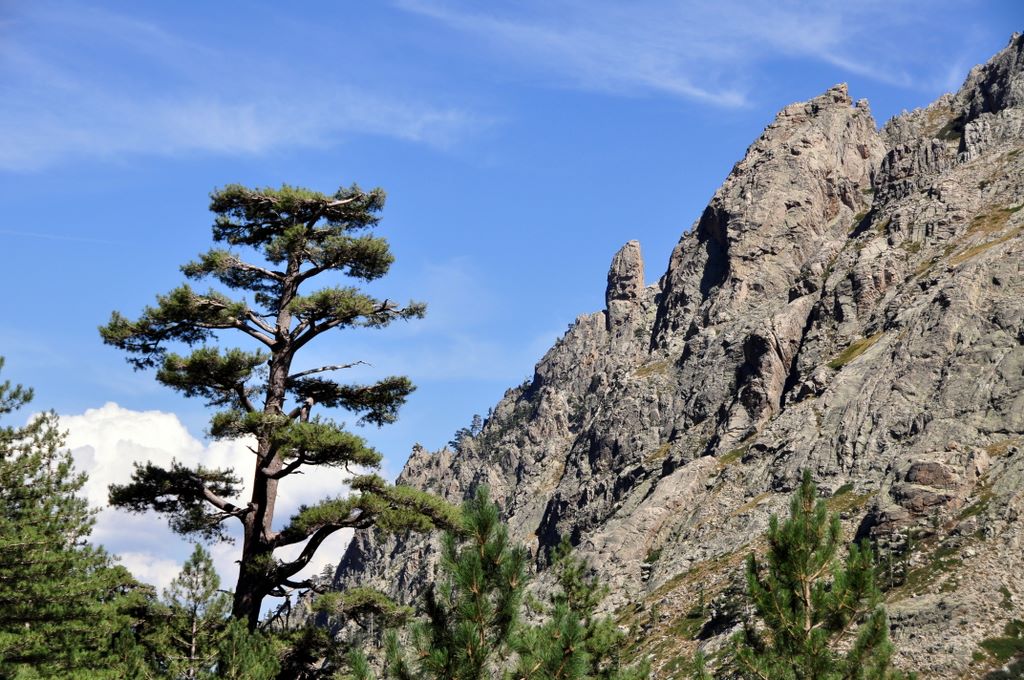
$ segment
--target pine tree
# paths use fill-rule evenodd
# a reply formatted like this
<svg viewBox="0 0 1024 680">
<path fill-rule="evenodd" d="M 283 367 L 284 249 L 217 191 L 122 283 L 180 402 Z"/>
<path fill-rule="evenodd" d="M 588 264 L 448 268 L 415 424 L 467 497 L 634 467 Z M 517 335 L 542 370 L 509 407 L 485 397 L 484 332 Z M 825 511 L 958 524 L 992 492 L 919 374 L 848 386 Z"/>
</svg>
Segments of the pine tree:
<svg viewBox="0 0 1024 680">
<path fill-rule="evenodd" d="M 279 666 L 278 658 L 272 641 L 260 632 L 249 632 L 246 622 L 230 617 L 231 595 L 220 589 L 220 581 L 210 556 L 200 545 L 196 546 L 179 573 L 164 592 L 162 608 L 151 614 L 150 619 L 155 623 L 153 632 L 147 641 L 146 661 L 147 677 L 175 680 L 211 680 L 215 678 L 232 678 L 238 680 L 268 680 L 276 676 Z"/>
<path fill-rule="evenodd" d="M 280 663 L 271 641 L 260 631 L 250 632 L 244 622 L 236 618 L 227 623 L 217 648 L 217 677 L 227 680 L 270 680 L 276 677 L 280 669 Z"/>
<path fill-rule="evenodd" d="M 22 427 L 7 426 L 0 428 L 0 677 L 41 678 L 129 678 L 139 656 L 136 640 L 137 629 L 152 600 L 151 594 L 103 551 L 86 543 L 93 524 L 93 513 L 80 495 L 86 476 L 75 472 L 70 454 L 65 448 L 56 414 L 47 411 Z M 0 415 L 9 415 L 32 400 L 32 391 L 7 382 L 0 384 Z"/>
<path fill-rule="evenodd" d="M 650 673 L 646 664 L 623 669 L 619 657 L 624 638 L 610 618 L 597 615 L 598 608 L 607 591 L 591 573 L 586 562 L 573 556 L 566 540 L 555 550 L 554 568 L 558 582 L 547 603 L 535 612 L 545 618 L 543 624 L 526 623 L 523 614 L 525 588 L 529 580 L 526 568 L 527 550 L 510 542 L 497 505 L 491 502 L 485 487 L 463 506 L 463 533 L 446 533 L 443 545 L 440 583 L 428 590 L 424 607 L 426 618 L 410 628 L 412 660 L 403 651 L 393 630 L 386 637 L 387 676 L 400 680 L 475 680 L 494 677 L 521 680 L 645 680 Z M 364 658 L 357 654 L 351 662 L 353 677 L 366 680 L 373 677 Z"/>
<path fill-rule="evenodd" d="M 760 624 L 750 621 L 734 640 L 735 666 L 741 677 L 777 680 L 880 680 L 902 676 L 890 668 L 893 648 L 889 641 L 887 618 L 876 583 L 872 550 L 865 545 L 849 545 L 844 561 L 836 557 L 843 543 L 838 515 L 829 515 L 825 502 L 819 499 L 809 472 L 805 470 L 800 487 L 790 503 L 790 517 L 780 525 L 777 517 L 772 516 L 767 534 L 768 548 L 764 564 L 751 553 L 747 563 L 747 591 Z"/>
<path fill-rule="evenodd" d="M 381 456 L 361 438 L 328 419 L 312 415 L 314 407 L 339 408 L 361 415 L 360 422 L 381 425 L 392 422 L 413 387 L 406 377 L 391 376 L 369 385 L 339 383 L 323 374 L 352 367 L 360 360 L 295 371 L 298 354 L 316 338 L 337 328 L 383 328 L 396 320 L 422 318 L 425 305 L 376 299 L 351 286 L 333 286 L 307 291 L 308 285 L 334 272 L 365 282 L 384 277 L 393 261 L 386 240 L 363 232 L 376 225 L 385 200 L 382 190 L 341 189 L 331 196 L 301 188 L 254 189 L 233 185 L 212 193 L 213 239 L 227 248 L 214 248 L 181 268 L 187 279 L 215 279 L 222 288 L 200 292 L 185 284 L 160 297 L 134 321 L 116 312 L 100 331 L 105 342 L 125 351 L 135 369 L 157 368 L 157 381 L 221 410 L 212 416 L 210 434 L 216 438 L 254 437 L 253 458 L 238 463 L 253 466 L 250 499 L 237 501 L 240 479 L 229 469 L 190 468 L 176 461 L 166 468 L 149 463 L 137 465 L 130 484 L 110 487 L 110 503 L 134 512 L 155 511 L 166 516 L 171 527 L 181 534 L 212 540 L 227 539 L 225 523 L 238 520 L 242 534 L 241 559 L 232 612 L 256 628 L 263 599 L 310 583 L 294 579 L 328 536 L 344 528 L 427 529 L 453 521 L 452 509 L 430 495 L 389 484 L 375 474 L 360 474 L 349 481 L 351 493 L 302 507 L 282 530 L 274 530 L 274 517 L 279 483 L 318 466 L 378 468 Z M 221 337 L 233 333 L 255 346 L 255 350 L 220 346 Z M 297 558 L 278 561 L 275 551 L 304 543 Z M 190 348 L 185 356 L 168 351 L 174 343 Z M 244 296 L 233 298 L 224 291 L 241 291 Z"/>
<path fill-rule="evenodd" d="M 553 568 L 557 576 L 557 586 L 550 596 L 548 605 L 540 612 L 547 617 L 544 623 L 520 628 L 513 637 L 512 646 L 520 658 L 512 677 L 525 680 L 642 680 L 650 676 L 647 664 L 623 668 L 619 653 L 624 646 L 625 635 L 619 631 L 612 618 L 598 615 L 598 609 L 608 590 L 600 583 L 585 561 L 573 555 L 569 541 L 564 539 L 554 553 Z"/>
<path fill-rule="evenodd" d="M 425 600 L 426 621 L 411 626 L 411 643 L 414 659 L 410 661 L 400 646 L 397 635 L 393 631 L 386 637 L 388 676 L 396 679 L 477 680 L 490 678 L 510 647 L 510 638 L 520 618 L 520 607 L 526 582 L 526 549 L 511 545 L 497 505 L 491 502 L 487 488 L 480 488 L 472 499 L 464 503 L 461 533 L 446 532 L 442 545 L 441 568 L 443 579 L 428 590 Z M 356 669 L 364 667 L 359 660 Z"/>
<path fill-rule="evenodd" d="M 209 554 L 197 543 L 191 556 L 184 564 L 182 570 L 165 591 L 164 598 L 168 608 L 163 629 L 165 647 L 163 653 L 164 671 L 173 679 L 196 680 L 215 677 L 214 672 L 220 643 L 230 610 L 230 597 L 220 590 L 220 581 Z"/>
</svg>

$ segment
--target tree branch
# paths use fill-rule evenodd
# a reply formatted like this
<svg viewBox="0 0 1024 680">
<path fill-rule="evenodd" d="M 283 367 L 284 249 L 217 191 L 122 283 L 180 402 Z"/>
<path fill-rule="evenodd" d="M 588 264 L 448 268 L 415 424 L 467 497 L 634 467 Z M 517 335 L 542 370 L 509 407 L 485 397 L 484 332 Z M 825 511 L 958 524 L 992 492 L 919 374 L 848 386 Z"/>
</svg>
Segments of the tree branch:
<svg viewBox="0 0 1024 680">
<path fill-rule="evenodd" d="M 250 508 L 241 508 L 219 496 L 204 485 L 203 488 L 203 495 L 206 501 L 224 512 L 232 515 L 239 514 L 244 514 L 250 510 Z"/>
<path fill-rule="evenodd" d="M 206 324 L 197 322 L 192 324 L 196 327 L 213 330 L 217 330 L 227 328 L 231 328 L 239 330 L 259 341 L 267 346 L 272 348 L 274 344 L 274 340 L 268 336 L 249 326 L 242 321 L 236 319 L 234 323 L 226 326 L 222 325 Z"/>
<path fill-rule="evenodd" d="M 240 403 L 246 411 L 251 412 L 257 411 L 246 393 L 244 384 L 239 383 L 235 387 L 235 391 Z"/>
<path fill-rule="evenodd" d="M 278 581 L 288 578 L 303 569 L 310 561 L 321 544 L 332 534 L 344 528 L 369 528 L 372 524 L 372 517 L 362 512 L 354 518 L 347 519 L 341 523 L 324 524 L 314 531 L 298 557 L 292 562 L 280 564 L 276 571 Z M 291 541 L 281 545 L 287 545 L 298 541 Z"/>
<path fill-rule="evenodd" d="M 290 462 L 279 470 L 275 472 L 271 472 L 266 468 L 261 469 L 262 474 L 269 479 L 280 479 L 293 473 L 302 465 L 309 461 L 300 455 L 294 460 Z"/>
<path fill-rule="evenodd" d="M 274 280 L 281 281 L 285 278 L 283 273 L 270 270 L 245 262 L 231 255 L 232 265 L 236 268 L 260 274 L 261 275 Z"/>
<path fill-rule="evenodd" d="M 247 310 L 247 317 L 263 331 L 269 335 L 274 333 L 274 329 L 270 325 L 265 322 L 261 316 L 257 314 L 252 310 Z"/>
<path fill-rule="evenodd" d="M 309 414 L 316 401 L 311 397 L 307 397 L 302 403 L 301 405 L 296 407 L 286 415 L 290 420 L 294 420 L 295 418 L 299 418 L 304 422 L 308 421 Z"/>
<path fill-rule="evenodd" d="M 243 321 L 233 317 L 229 317 L 229 323 L 225 325 L 199 322 L 191 322 L 194 326 L 213 330 L 225 328 L 234 328 L 243 332 L 258 340 L 269 347 L 273 347 L 274 341 L 271 337 L 249 326 Z M 222 309 L 227 309 L 226 305 L 212 298 L 198 295 L 193 295 L 195 300 L 211 307 Z M 253 317 L 253 312 L 247 309 L 245 314 L 249 317 Z"/>
<path fill-rule="evenodd" d="M 299 557 L 294 562 L 282 565 L 282 567 L 287 567 L 291 564 L 295 564 L 307 554 L 306 563 L 311 559 L 318 546 L 331 534 L 343 528 L 366 529 L 373 525 L 374 515 L 361 508 L 354 508 L 347 518 L 334 522 L 326 522 L 314 525 L 307 531 L 292 534 L 289 538 L 281 539 L 283 532 L 277 532 L 271 537 L 270 542 L 274 549 L 302 542 L 308 538 L 309 540 Z M 294 571 L 288 573 L 287 576 L 292 575 L 304 566 L 304 564 Z"/>
<path fill-rule="evenodd" d="M 360 365 L 365 365 L 370 366 L 370 363 L 359 360 L 355 362 L 346 364 L 339 364 L 322 366 L 317 368 L 303 371 L 288 376 L 289 381 L 312 374 L 336 370 L 341 370 L 354 367 Z"/>
<path fill-rule="evenodd" d="M 298 350 L 314 338 L 327 331 L 361 316 L 369 316 L 399 310 L 398 306 L 386 298 L 371 314 L 357 314 L 350 317 L 336 317 L 318 326 L 315 321 L 308 319 L 301 322 L 292 333 L 294 350 Z"/>
</svg>

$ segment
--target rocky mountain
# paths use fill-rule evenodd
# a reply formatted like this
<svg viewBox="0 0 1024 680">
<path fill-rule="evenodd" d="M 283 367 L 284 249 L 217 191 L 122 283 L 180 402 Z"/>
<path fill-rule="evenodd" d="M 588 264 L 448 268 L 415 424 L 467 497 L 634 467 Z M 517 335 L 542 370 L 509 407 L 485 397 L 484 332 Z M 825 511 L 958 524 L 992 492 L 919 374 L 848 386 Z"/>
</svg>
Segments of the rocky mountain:
<svg viewBox="0 0 1024 680">
<path fill-rule="evenodd" d="M 877 126 L 866 101 L 852 102 L 844 84 L 782 110 L 738 162 L 693 227 L 682 236 L 660 281 L 646 287 L 640 244 L 630 240 L 613 258 L 607 279 L 606 310 L 580 316 L 537 365 L 533 379 L 507 392 L 477 435 L 460 440 L 458 450 L 414 451 L 399 480 L 458 501 L 488 483 L 515 536 L 530 546 L 543 570 L 548 550 L 566 534 L 612 588 L 608 605 L 635 641 L 633 654 L 653 657 L 657 677 L 671 677 L 698 646 L 713 654 L 737 622 L 743 557 L 757 547 L 771 513 L 782 513 L 803 469 L 810 469 L 832 508 L 841 513 L 848 535 L 869 538 L 881 548 L 898 665 L 930 678 L 981 677 L 1006 661 L 1007 624 L 1024 615 L 1024 205 L 1024 38 L 1015 33 L 1006 49 L 971 72 L 959 92 Z M 336 574 L 336 586 L 370 582 L 408 599 L 432 569 L 432 545 L 425 538 L 383 540 L 367 532 L 354 540 Z"/>
</svg>

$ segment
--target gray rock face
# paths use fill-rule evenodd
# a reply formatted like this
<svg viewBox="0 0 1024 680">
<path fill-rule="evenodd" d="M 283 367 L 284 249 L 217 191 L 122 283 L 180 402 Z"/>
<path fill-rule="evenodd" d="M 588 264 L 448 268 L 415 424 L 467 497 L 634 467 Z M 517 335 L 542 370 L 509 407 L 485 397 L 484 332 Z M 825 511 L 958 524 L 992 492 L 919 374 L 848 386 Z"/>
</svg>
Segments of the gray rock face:
<svg viewBox="0 0 1024 680">
<path fill-rule="evenodd" d="M 654 653 L 656 668 L 699 644 L 677 630 L 701 592 L 711 603 L 701 645 L 719 646 L 737 620 L 729 605 L 745 553 L 757 549 L 771 512 L 782 513 L 802 470 L 809 468 L 852 535 L 874 539 L 903 570 L 887 594 L 899 664 L 933 679 L 978 675 L 989 662 L 977 645 L 1024 612 L 1024 212 L 1024 41 L 1016 34 L 1007 48 L 971 73 L 960 92 L 891 120 L 879 131 L 865 102 L 851 102 L 845 84 L 782 110 L 732 171 L 695 224 L 680 240 L 659 283 L 645 287 L 640 245 L 632 240 L 615 255 L 608 276 L 605 311 L 581 316 L 538 364 L 532 381 L 508 391 L 476 437 L 463 441 L 458 451 L 415 452 L 398 480 L 459 501 L 486 483 L 506 513 L 512 534 L 529 545 L 541 570 L 558 538 L 566 534 L 612 588 L 608 605 L 633 632 L 636 654 Z M 408 600 L 432 573 L 435 550 L 427 538 L 384 539 L 366 532 L 355 538 L 337 572 L 337 587 L 369 582 Z"/>
<path fill-rule="evenodd" d="M 634 240 L 624 245 L 613 259 L 608 275 L 606 293 L 606 330 L 616 338 L 626 335 L 634 330 L 640 320 L 635 313 L 639 308 L 638 302 L 643 295 L 644 283 L 644 266 L 639 242 Z"/>
</svg>

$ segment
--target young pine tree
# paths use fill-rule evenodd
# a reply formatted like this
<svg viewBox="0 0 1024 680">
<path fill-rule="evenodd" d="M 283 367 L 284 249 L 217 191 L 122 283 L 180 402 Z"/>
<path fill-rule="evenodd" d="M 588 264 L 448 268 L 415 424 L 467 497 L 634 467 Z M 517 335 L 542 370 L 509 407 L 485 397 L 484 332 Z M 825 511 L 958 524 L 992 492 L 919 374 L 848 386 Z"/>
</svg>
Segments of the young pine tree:
<svg viewBox="0 0 1024 680">
<path fill-rule="evenodd" d="M 901 676 L 890 667 L 893 648 L 889 641 L 887 618 L 876 583 L 872 551 L 866 546 L 850 545 L 843 560 L 836 557 L 843 545 L 838 515 L 829 515 L 824 501 L 819 500 L 809 472 L 805 470 L 800 487 L 790 503 L 790 517 L 782 523 L 773 515 L 767 535 L 768 550 L 763 563 L 752 554 L 747 561 L 748 594 L 760 625 L 750 621 L 734 640 L 734 665 L 742 678 L 769 680 L 883 680 Z"/>
<path fill-rule="evenodd" d="M 276 676 L 279 664 L 272 644 L 261 632 L 250 632 L 244 622 L 230 617 L 231 596 L 220 589 L 220 581 L 210 556 L 200 545 L 196 545 L 191 555 L 163 594 L 164 608 L 157 618 L 161 621 L 154 632 L 148 661 L 152 677 L 173 680 L 212 680 L 216 678 L 235 678 L 239 680 L 268 680 Z"/>
<path fill-rule="evenodd" d="M 217 647 L 217 677 L 226 680 L 270 680 L 276 677 L 290 678 L 294 676 L 278 676 L 280 669 L 280 663 L 272 642 L 260 631 L 250 632 L 244 621 L 237 619 L 232 619 L 227 623 Z"/>
<path fill-rule="evenodd" d="M 365 232 L 378 223 L 385 196 L 378 188 L 367 193 L 354 186 L 329 195 L 294 187 L 255 189 L 233 185 L 212 193 L 213 239 L 227 247 L 212 249 L 181 268 L 187 279 L 214 279 L 222 287 L 201 292 L 185 284 L 160 297 L 134 321 L 116 312 L 100 331 L 105 342 L 126 351 L 135 369 L 157 368 L 157 381 L 220 410 L 212 416 L 210 434 L 218 438 L 253 437 L 252 456 L 238 463 L 251 470 L 251 497 L 237 501 L 240 479 L 230 470 L 185 466 L 176 462 L 165 468 L 149 463 L 137 466 L 129 484 L 110 487 L 111 504 L 136 512 L 151 510 L 164 514 L 178 533 L 214 540 L 226 538 L 224 523 L 238 521 L 242 535 L 239 575 L 231 612 L 255 629 L 264 598 L 311 584 L 294 580 L 327 537 L 341 529 L 370 527 L 427 529 L 452 522 L 453 514 L 446 504 L 425 493 L 388 484 L 376 474 L 357 475 L 348 482 L 352 492 L 305 506 L 280 531 L 273 525 L 279 484 L 296 482 L 296 475 L 323 467 L 376 469 L 381 456 L 362 439 L 331 420 L 313 414 L 316 407 L 339 408 L 360 415 L 362 422 L 380 425 L 392 422 L 413 387 L 406 377 L 391 376 L 372 384 L 346 384 L 324 376 L 360 364 L 357 360 L 296 371 L 303 352 L 316 338 L 339 328 L 382 328 L 395 321 L 423 317 L 425 305 L 374 299 L 353 286 L 308 287 L 335 274 L 366 282 L 384 277 L 394 259 L 385 240 Z M 274 556 L 279 549 L 304 544 L 297 557 L 282 561 Z M 251 348 L 224 347 L 227 335 L 243 338 Z M 175 342 L 190 349 L 184 356 L 168 351 Z"/>
<path fill-rule="evenodd" d="M 557 586 L 542 611 L 546 618 L 542 624 L 522 626 L 513 637 L 512 646 L 518 656 L 518 662 L 510 677 L 525 680 L 644 680 L 650 675 L 647 664 L 623 668 L 620 658 L 625 636 L 617 628 L 612 618 L 598 615 L 598 607 L 608 591 L 591 572 L 586 562 L 572 554 L 570 544 L 564 538 L 555 553 L 553 568 L 557 576 Z"/>
<path fill-rule="evenodd" d="M 0 678 L 122 678 L 126 667 L 135 667 L 140 654 L 135 639 L 138 612 L 146 609 L 150 597 L 123 567 L 115 566 L 106 553 L 85 543 L 93 524 L 93 513 L 80 495 L 86 476 L 75 472 L 54 412 L 40 414 L 24 427 L 0 426 Z M 0 384 L 0 415 L 9 415 L 31 401 L 32 391 L 6 382 Z"/>
<path fill-rule="evenodd" d="M 606 592 L 583 560 L 574 557 L 566 541 L 556 551 L 557 586 L 541 611 L 544 622 L 532 625 L 523 620 L 524 592 L 528 582 L 526 549 L 511 544 L 497 506 L 490 501 L 486 487 L 463 505 L 463 533 L 445 535 L 441 564 L 441 582 L 427 593 L 425 608 L 426 619 L 411 626 L 412 659 L 401 650 L 397 636 L 391 631 L 386 638 L 387 676 L 399 680 L 476 680 L 501 677 L 510 680 L 645 680 L 650 673 L 646 665 L 623 669 L 618 658 L 624 639 L 610 618 L 597 615 L 597 609 Z M 372 678 L 365 660 L 357 654 L 351 664 L 353 675 L 360 680 Z"/>
<path fill-rule="evenodd" d="M 190 680 L 213 678 L 219 646 L 230 611 L 230 596 L 219 590 L 220 581 L 209 555 L 198 543 L 179 574 L 164 592 L 164 600 L 168 608 L 163 632 L 165 672 L 169 677 Z"/>
<path fill-rule="evenodd" d="M 418 622 L 411 627 L 412 660 L 408 659 L 393 631 L 386 638 L 388 677 L 404 680 L 481 680 L 492 677 L 510 650 L 510 639 L 519 621 L 524 588 L 527 581 L 526 570 L 527 552 L 523 547 L 511 545 L 497 506 L 491 502 L 487 488 L 480 488 L 474 497 L 464 503 L 462 527 L 460 533 L 447 532 L 443 539 L 441 562 L 442 580 L 428 591 L 425 601 L 426 621 Z M 354 664 L 356 670 L 363 667 L 362 659 Z"/>
</svg>

